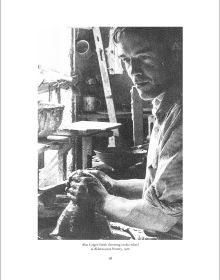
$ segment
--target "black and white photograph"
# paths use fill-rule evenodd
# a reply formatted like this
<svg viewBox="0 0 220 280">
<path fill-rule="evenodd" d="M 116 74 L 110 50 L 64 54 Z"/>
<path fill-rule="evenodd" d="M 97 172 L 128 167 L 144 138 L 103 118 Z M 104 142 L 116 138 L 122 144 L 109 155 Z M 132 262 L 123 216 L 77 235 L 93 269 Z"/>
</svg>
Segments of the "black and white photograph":
<svg viewBox="0 0 220 280">
<path fill-rule="evenodd" d="M 38 66 L 39 72 L 38 101 L 38 170 L 39 174 L 38 211 L 38 239 L 77 239 L 152 240 L 182 239 L 183 202 L 182 133 L 182 27 L 102 27 L 80 28 L 73 27 L 60 30 L 52 30 L 45 39 L 41 33 L 43 47 L 39 48 L 42 53 L 41 62 Z M 62 45 L 58 43 L 58 48 L 51 46 L 62 38 Z M 64 68 L 69 57 L 68 72 Z"/>
<path fill-rule="evenodd" d="M 105 279 L 192 280 L 219 280 L 219 1 L 196 0 L 112 1 L 37 0 L 2 0 L 1 5 L 1 214 L 1 280 L 15 280 Z"/>
</svg>

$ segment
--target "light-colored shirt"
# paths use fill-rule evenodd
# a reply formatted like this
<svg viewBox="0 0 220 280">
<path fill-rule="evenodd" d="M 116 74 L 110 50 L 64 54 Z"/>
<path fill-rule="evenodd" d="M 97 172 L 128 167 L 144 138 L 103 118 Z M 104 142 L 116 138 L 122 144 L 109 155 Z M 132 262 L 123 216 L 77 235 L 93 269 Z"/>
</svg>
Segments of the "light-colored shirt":
<svg viewBox="0 0 220 280">
<path fill-rule="evenodd" d="M 152 100 L 152 106 L 153 104 L 152 113 L 155 117 L 156 115 L 156 113 L 164 97 L 165 93 L 164 91 L 163 93 L 162 93 L 158 96 Z"/>
<path fill-rule="evenodd" d="M 172 92 L 163 93 L 153 100 L 153 108 L 152 113 L 155 115 L 156 119 L 152 132 L 148 151 L 146 172 L 145 183 L 143 191 L 143 198 L 147 200 L 148 204 L 160 209 L 168 216 L 178 217 L 180 222 L 177 226 L 178 228 L 181 223 L 182 217 L 182 203 L 183 199 L 182 182 L 182 113 L 181 98 L 178 93 Z M 182 231 L 179 229 L 177 235 L 181 238 Z M 173 229 L 175 232 L 175 225 Z"/>
</svg>

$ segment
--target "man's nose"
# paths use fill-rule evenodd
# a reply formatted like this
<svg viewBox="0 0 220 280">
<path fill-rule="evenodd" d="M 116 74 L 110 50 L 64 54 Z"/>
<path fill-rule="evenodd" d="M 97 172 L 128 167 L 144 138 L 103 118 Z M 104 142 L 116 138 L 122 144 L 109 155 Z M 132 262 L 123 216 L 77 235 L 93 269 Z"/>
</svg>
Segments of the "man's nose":
<svg viewBox="0 0 220 280">
<path fill-rule="evenodd" d="M 131 61 L 130 68 L 131 66 L 130 70 L 132 76 L 133 75 L 141 74 L 140 61 L 139 63 L 138 59 L 132 58 Z"/>
</svg>

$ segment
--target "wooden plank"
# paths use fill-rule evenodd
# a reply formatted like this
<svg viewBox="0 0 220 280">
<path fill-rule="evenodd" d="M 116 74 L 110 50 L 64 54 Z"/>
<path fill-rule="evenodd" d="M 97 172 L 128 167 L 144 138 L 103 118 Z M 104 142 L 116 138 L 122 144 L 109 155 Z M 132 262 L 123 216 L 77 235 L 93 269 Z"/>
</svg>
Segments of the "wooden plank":
<svg viewBox="0 0 220 280">
<path fill-rule="evenodd" d="M 48 140 L 62 142 L 62 143 L 65 142 L 69 142 L 70 138 L 66 136 L 58 135 L 49 135 L 47 138 Z"/>
<path fill-rule="evenodd" d="M 119 123 L 104 122 L 90 121 L 79 121 L 77 122 L 62 126 L 62 130 L 74 131 L 81 132 L 89 132 L 87 133 L 95 132 L 111 130 L 115 128 L 117 128 L 122 125 Z"/>
<path fill-rule="evenodd" d="M 102 80 L 105 97 L 107 108 L 109 118 L 110 122 L 116 123 L 117 121 L 114 104 L 111 90 L 109 78 L 106 61 L 104 48 L 101 35 L 100 28 L 94 26 L 93 30 L 94 38 L 96 46 L 96 50 L 98 58 L 100 69 Z M 119 133 L 118 129 L 114 129 L 114 135 L 115 137 L 119 137 Z M 113 137 L 111 140 L 110 138 L 110 145 L 116 146 L 115 145 Z"/>
<path fill-rule="evenodd" d="M 136 88 L 134 87 L 132 87 L 131 94 L 131 107 L 133 126 L 133 136 L 134 146 L 143 144 L 143 110 L 142 101 Z"/>
</svg>

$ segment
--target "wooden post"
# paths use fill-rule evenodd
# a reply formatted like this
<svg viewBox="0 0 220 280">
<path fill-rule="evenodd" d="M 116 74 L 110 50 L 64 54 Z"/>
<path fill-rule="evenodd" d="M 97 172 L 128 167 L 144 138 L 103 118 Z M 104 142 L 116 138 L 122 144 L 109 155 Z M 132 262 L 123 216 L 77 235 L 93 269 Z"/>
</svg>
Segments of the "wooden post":
<svg viewBox="0 0 220 280">
<path fill-rule="evenodd" d="M 93 167 L 92 166 L 92 137 L 86 136 L 88 137 L 82 137 L 82 168 L 84 169 Z"/>
<path fill-rule="evenodd" d="M 113 101 L 110 83 L 109 78 L 106 61 L 104 48 L 101 35 L 100 28 L 94 26 L 93 31 L 94 39 L 96 46 L 96 50 L 98 58 L 100 69 L 102 80 L 105 97 L 107 108 L 110 123 L 111 122 L 116 123 L 117 121 L 115 109 Z M 113 133 L 114 137 L 109 138 L 109 146 L 116 146 L 116 142 L 115 138 L 117 137 L 118 139 L 119 135 L 119 130 L 114 128 Z"/>
<path fill-rule="evenodd" d="M 134 87 L 132 87 L 131 92 L 131 107 L 133 126 L 133 136 L 134 146 L 143 144 L 143 110 L 142 101 L 136 88 Z"/>
<path fill-rule="evenodd" d="M 72 78 L 75 74 L 75 28 L 71 28 L 71 41 L 70 56 L 70 67 L 71 71 L 70 74 Z"/>
<path fill-rule="evenodd" d="M 73 136 L 72 141 L 73 145 L 72 146 L 72 171 L 76 170 L 82 167 L 82 155 L 81 157 L 82 151 L 82 145 L 80 137 Z M 72 122 L 74 122 L 78 121 L 78 117 L 81 105 L 81 98 L 80 93 L 78 89 L 74 84 L 72 79 L 72 88 L 71 86 L 72 92 Z M 72 78 L 74 78 L 76 71 L 76 58 L 75 53 L 76 55 L 75 44 L 76 37 L 75 32 L 75 28 L 71 28 L 71 47 L 70 56 L 71 70 L 71 74 Z"/>
<path fill-rule="evenodd" d="M 77 114 L 78 110 L 78 106 L 79 98 L 78 99 L 79 94 L 78 89 L 74 86 L 73 82 L 73 78 L 75 74 L 76 69 L 75 68 L 75 28 L 71 28 L 71 40 L 70 57 L 70 64 L 71 72 L 70 74 L 72 78 L 72 84 L 71 88 L 72 92 L 72 122 L 76 122 L 78 117 Z"/>
<path fill-rule="evenodd" d="M 57 96 L 57 100 L 60 105 L 61 103 L 61 90 L 59 85 L 58 84 L 55 90 Z"/>
<path fill-rule="evenodd" d="M 49 102 L 53 101 L 52 100 L 52 89 L 50 83 L 48 87 L 49 93 Z"/>
<path fill-rule="evenodd" d="M 75 28 L 71 28 L 71 37 L 70 56 L 70 74 L 72 78 L 72 85 L 73 83 L 73 77 L 75 74 Z M 72 136 L 71 140 L 72 144 L 72 164 L 71 171 L 73 171 L 77 169 L 77 138 L 73 136 Z M 73 85 L 72 87 L 71 85 L 72 95 L 72 113 L 71 111 L 72 117 L 72 122 L 74 122 L 77 120 L 76 107 L 77 109 L 76 98 L 76 94 L 74 91 Z"/>
</svg>

